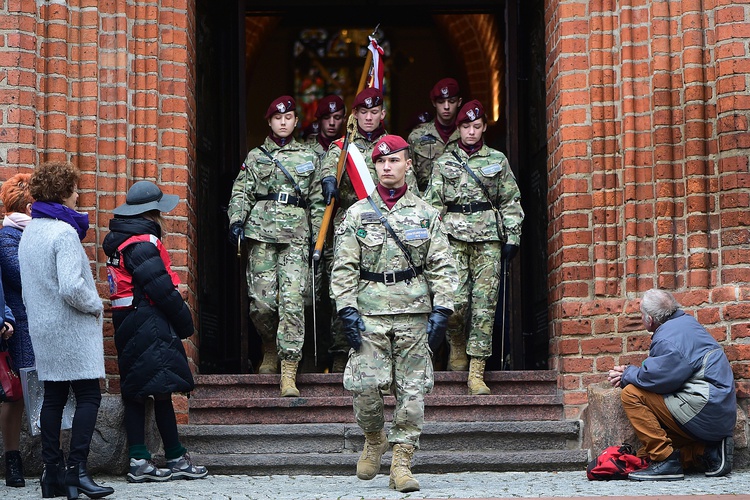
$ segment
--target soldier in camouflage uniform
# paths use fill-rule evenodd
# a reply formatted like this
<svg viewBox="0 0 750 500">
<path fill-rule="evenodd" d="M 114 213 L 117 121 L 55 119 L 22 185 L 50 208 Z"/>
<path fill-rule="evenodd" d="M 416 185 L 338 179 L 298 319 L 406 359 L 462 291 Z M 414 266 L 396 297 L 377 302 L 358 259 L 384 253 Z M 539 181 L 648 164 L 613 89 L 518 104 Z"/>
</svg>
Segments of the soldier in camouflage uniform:
<svg viewBox="0 0 750 500">
<path fill-rule="evenodd" d="M 412 156 L 414 168 L 420 192 L 424 192 L 429 182 L 435 160 L 445 152 L 455 148 L 459 137 L 455 120 L 462 103 L 458 83 L 452 78 L 445 78 L 435 84 L 430 93 L 431 104 L 435 107 L 435 118 L 415 128 L 408 136 L 408 142 L 412 149 Z"/>
<path fill-rule="evenodd" d="M 339 96 L 332 94 L 320 100 L 315 114 L 317 121 L 316 132 L 307 138 L 306 143 L 315 153 L 322 162 L 333 140 L 342 138 L 346 111 L 344 102 Z M 334 313 L 331 318 L 329 353 L 334 357 L 330 372 L 339 373 L 343 372 L 347 357 L 348 346 L 335 312 L 335 305 L 331 299 L 331 309 Z M 326 245 L 323 252 L 322 259 L 316 265 L 316 283 L 315 295 L 318 300 L 322 300 L 320 284 L 323 283 L 323 270 L 330 276 L 333 257 L 333 250 L 332 245 Z M 326 197 L 326 205 L 331 200 Z M 317 237 L 317 232 L 313 237 L 313 242 Z M 331 197 L 337 197 L 335 191 Z M 332 175 L 330 180 L 336 180 Z M 327 290 L 323 292 L 328 295 Z"/>
<path fill-rule="evenodd" d="M 456 293 L 456 314 L 451 317 L 448 333 L 448 343 L 451 349 L 449 369 L 466 369 L 466 353 L 470 357 L 468 385 L 469 394 L 491 394 L 484 381 L 484 364 L 492 353 L 492 333 L 503 259 L 510 260 L 518 251 L 524 214 L 520 202 L 520 192 L 506 158 L 502 153 L 485 145 L 482 137 L 487 127 L 483 107 L 475 100 L 463 105 L 457 117 L 460 139 L 454 151 L 445 153 L 437 159 L 425 199 L 441 211 L 458 269 L 459 283 Z M 467 314 L 470 321 L 468 340 L 465 331 Z"/>
<path fill-rule="evenodd" d="M 264 357 L 259 373 L 276 373 L 279 358 L 281 358 L 281 396 L 299 396 L 295 381 L 298 364 L 301 358 L 305 327 L 304 316 L 304 298 L 308 280 L 310 236 L 317 233 L 321 222 L 324 205 L 318 158 L 309 148 L 295 141 L 292 135 L 297 122 L 295 102 L 291 96 L 282 96 L 272 102 L 266 114 L 271 131 L 261 147 L 252 149 L 248 154 L 234 183 L 228 210 L 231 243 L 250 240 L 246 273 L 250 303 L 250 316 L 263 341 Z"/>
<path fill-rule="evenodd" d="M 443 341 L 449 317 L 452 313 L 456 271 L 448 241 L 437 210 L 420 200 L 404 183 L 405 173 L 411 164 L 406 141 L 399 136 L 389 135 L 380 139 L 371 154 L 380 180 L 370 199 L 357 202 L 347 212 L 336 232 L 332 288 L 346 337 L 352 347 L 344 375 L 344 387 L 354 393 L 353 402 L 355 416 L 367 439 L 357 466 L 357 478 L 368 480 L 374 478 L 380 468 L 380 461 L 389 444 L 394 444 L 389 486 L 403 492 L 419 490 L 419 486 L 410 469 L 412 455 L 418 446 L 424 418 L 424 397 L 433 387 L 431 348 Z M 384 430 L 384 405 L 382 392 L 395 388 L 396 405 L 391 428 L 387 436 Z M 389 231 L 389 226 L 401 242 L 403 249 Z"/>
<path fill-rule="evenodd" d="M 382 122 L 386 113 L 383 106 L 383 95 L 379 89 L 368 88 L 356 95 L 353 103 L 354 113 L 357 123 L 357 131 L 350 139 L 350 143 L 355 145 L 364 157 L 373 180 L 377 179 L 377 173 L 371 159 L 371 154 L 375 144 L 381 136 L 387 135 Z M 339 186 L 338 209 L 333 219 L 334 229 L 339 225 L 349 207 L 358 200 L 357 196 L 345 170 Z M 333 317 L 333 343 L 329 351 L 333 354 L 333 363 L 332 372 L 341 371 L 346 361 L 346 354 L 348 347 L 340 333 L 340 325 Z M 341 141 L 334 141 L 322 161 L 322 172 L 324 177 L 336 176 L 342 145 Z M 410 169 L 406 175 L 406 184 L 416 190 L 416 179 Z"/>
<path fill-rule="evenodd" d="M 312 148 L 321 161 L 327 152 L 332 141 L 342 137 L 345 121 L 346 109 L 343 100 L 337 95 L 331 94 L 321 99 L 318 104 L 315 115 L 317 120 L 316 123 L 315 132 L 307 137 L 305 144 Z"/>
</svg>

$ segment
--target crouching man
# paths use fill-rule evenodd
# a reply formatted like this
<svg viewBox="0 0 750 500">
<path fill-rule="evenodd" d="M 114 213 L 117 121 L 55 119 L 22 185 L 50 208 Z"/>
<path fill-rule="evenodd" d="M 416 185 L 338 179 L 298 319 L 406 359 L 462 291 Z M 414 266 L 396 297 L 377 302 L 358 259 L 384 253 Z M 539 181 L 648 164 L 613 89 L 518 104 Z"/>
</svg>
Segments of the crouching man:
<svg viewBox="0 0 750 500">
<path fill-rule="evenodd" d="M 643 481 L 683 479 L 683 470 L 696 467 L 710 477 L 723 476 L 731 472 L 734 445 L 732 436 L 736 421 L 736 393 L 732 370 L 723 349 L 696 319 L 682 311 L 675 298 L 667 291 L 652 289 L 644 294 L 640 307 L 644 328 L 653 333 L 648 357 L 643 362 L 640 368 L 633 366 L 616 366 L 608 373 L 608 380 L 614 386 L 623 388 L 621 395 L 624 410 L 642 446 L 637 455 L 651 460 L 648 468 L 629 474 L 631 480 Z"/>
</svg>

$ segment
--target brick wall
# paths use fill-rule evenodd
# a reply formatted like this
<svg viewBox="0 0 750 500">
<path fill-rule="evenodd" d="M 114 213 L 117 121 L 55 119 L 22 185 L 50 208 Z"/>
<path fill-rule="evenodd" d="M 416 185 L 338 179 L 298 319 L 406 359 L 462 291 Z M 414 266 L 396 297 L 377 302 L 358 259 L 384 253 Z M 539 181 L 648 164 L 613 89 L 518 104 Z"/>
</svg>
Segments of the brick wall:
<svg viewBox="0 0 750 500">
<path fill-rule="evenodd" d="M 746 87 L 749 70 L 750 4 L 727 0 L 687 1 L 608 0 L 588 1 L 549 0 L 546 7 L 549 168 L 549 277 L 551 318 L 551 366 L 560 371 L 568 417 L 578 416 L 590 383 L 605 380 L 607 370 L 615 364 L 640 361 L 646 356 L 650 338 L 641 325 L 637 306 L 642 292 L 656 286 L 673 291 L 686 310 L 695 315 L 724 346 L 737 378 L 740 398 L 748 398 L 749 352 L 744 339 L 750 335 L 750 260 L 748 144 L 748 112 L 750 105 Z"/>
<path fill-rule="evenodd" d="M 92 228 L 83 244 L 92 260 L 101 296 L 108 297 L 105 257 L 100 247 L 113 209 L 125 200 L 125 193 L 134 180 L 147 179 L 157 182 L 165 192 L 178 194 L 183 201 L 165 218 L 168 235 L 165 240 L 189 303 L 195 311 L 195 231 L 194 166 L 195 158 L 194 5 L 186 0 L 69 0 L 65 2 L 36 2 L 32 0 L 7 0 L 0 3 L 0 174 L 3 180 L 17 171 L 32 169 L 38 162 L 56 159 L 70 160 L 81 169 L 79 209 L 89 211 Z M 105 352 L 108 377 L 105 386 L 110 393 L 120 391 L 110 322 L 105 327 Z M 184 344 L 192 361 L 197 362 L 196 336 Z"/>
</svg>

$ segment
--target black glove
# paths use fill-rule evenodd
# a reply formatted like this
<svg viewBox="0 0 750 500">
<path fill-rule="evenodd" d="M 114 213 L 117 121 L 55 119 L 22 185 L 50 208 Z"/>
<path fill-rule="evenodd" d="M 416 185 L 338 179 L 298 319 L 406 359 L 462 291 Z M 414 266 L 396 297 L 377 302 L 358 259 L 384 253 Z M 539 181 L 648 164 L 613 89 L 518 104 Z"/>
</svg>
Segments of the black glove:
<svg viewBox="0 0 750 500">
<path fill-rule="evenodd" d="M 339 193 L 337 186 L 336 178 L 333 176 L 326 176 L 321 181 L 322 192 L 324 197 L 326 207 L 328 205 L 329 205 L 334 198 L 338 199 Z"/>
<path fill-rule="evenodd" d="M 238 237 L 242 243 L 245 239 L 243 223 L 239 222 L 235 222 L 230 226 L 229 233 L 229 240 L 232 245 L 236 245 Z"/>
<path fill-rule="evenodd" d="M 350 346 L 356 351 L 360 349 L 362 341 L 360 331 L 365 331 L 365 326 L 358 311 L 353 307 L 345 307 L 337 313 L 342 322 L 343 330 L 344 333 Z"/>
<path fill-rule="evenodd" d="M 502 252 L 502 259 L 509 261 L 513 259 L 516 255 L 518 253 L 519 247 L 518 245 L 508 244 L 507 243 L 503 245 Z"/>
<path fill-rule="evenodd" d="M 446 334 L 449 316 L 454 312 L 444 307 L 434 306 L 428 318 L 427 330 L 428 342 L 430 349 L 434 352 L 439 348 L 444 339 Z"/>
</svg>

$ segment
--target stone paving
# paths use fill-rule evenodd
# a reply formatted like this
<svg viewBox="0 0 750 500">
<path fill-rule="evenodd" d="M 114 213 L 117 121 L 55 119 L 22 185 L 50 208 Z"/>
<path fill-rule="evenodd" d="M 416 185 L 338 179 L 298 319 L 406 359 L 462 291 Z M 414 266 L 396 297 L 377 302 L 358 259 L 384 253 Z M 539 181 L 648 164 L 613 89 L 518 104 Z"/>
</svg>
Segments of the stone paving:
<svg viewBox="0 0 750 500">
<path fill-rule="evenodd" d="M 607 497 L 611 500 L 618 498 L 667 498 L 674 500 L 685 495 L 689 499 L 710 497 L 714 500 L 750 498 L 750 471 L 736 471 L 724 478 L 707 478 L 701 474 L 689 475 L 682 481 L 641 483 L 629 481 L 590 482 L 582 472 L 514 472 L 498 473 L 480 472 L 437 474 L 416 474 L 422 488 L 419 492 L 403 494 L 388 489 L 388 476 L 381 474 L 371 481 L 362 481 L 353 476 L 267 476 L 211 475 L 201 480 L 160 483 L 128 484 L 123 477 L 95 476 L 96 480 L 103 485 L 115 487 L 115 493 L 108 499 L 147 500 L 327 500 L 454 499 L 556 498 Z M 25 488 L 6 488 L 0 482 L 0 499 L 37 499 L 41 497 L 38 479 L 30 479 Z"/>
</svg>

